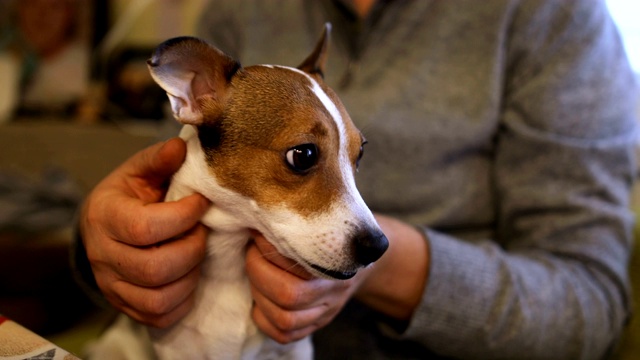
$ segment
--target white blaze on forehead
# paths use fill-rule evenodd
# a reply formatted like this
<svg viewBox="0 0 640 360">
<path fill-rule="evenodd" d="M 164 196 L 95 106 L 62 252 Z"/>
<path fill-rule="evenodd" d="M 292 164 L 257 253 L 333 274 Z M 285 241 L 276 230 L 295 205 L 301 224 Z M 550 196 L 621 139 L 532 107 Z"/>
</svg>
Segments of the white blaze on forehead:
<svg viewBox="0 0 640 360">
<path fill-rule="evenodd" d="M 308 74 L 298 69 L 282 66 L 274 66 L 266 65 L 270 67 L 276 67 L 293 71 L 304 76 L 310 82 L 310 88 L 324 106 L 331 116 L 338 130 L 339 140 L 339 160 L 340 168 L 347 190 L 346 196 L 344 200 L 348 210 L 346 211 L 352 214 L 345 219 L 354 219 L 357 224 L 359 219 L 371 223 L 375 223 L 373 216 L 358 191 L 355 183 L 355 179 L 353 175 L 353 165 L 349 156 L 349 148 L 347 130 L 345 120 L 337 106 L 330 98 L 315 79 Z"/>
<path fill-rule="evenodd" d="M 339 136 L 340 156 L 340 160 L 341 170 L 347 180 L 353 177 L 351 176 L 345 176 L 352 172 L 348 151 L 347 134 L 344 120 L 339 110 L 335 104 L 321 87 L 318 82 L 306 73 L 296 68 L 281 66 L 274 66 L 276 67 L 293 71 L 304 76 L 311 84 L 310 88 L 323 105 L 330 115 L 337 127 Z M 351 184 L 352 181 L 349 181 L 351 186 L 356 184 Z"/>
<path fill-rule="evenodd" d="M 332 118 L 336 124 L 339 131 L 340 141 L 341 150 L 346 150 L 346 130 L 343 118 L 334 102 L 332 101 L 326 93 L 320 86 L 317 81 L 307 74 L 302 71 L 298 69 L 292 68 L 286 68 L 294 71 L 299 73 L 306 77 L 310 82 L 312 84 L 311 89 L 325 107 L 330 114 Z"/>
</svg>

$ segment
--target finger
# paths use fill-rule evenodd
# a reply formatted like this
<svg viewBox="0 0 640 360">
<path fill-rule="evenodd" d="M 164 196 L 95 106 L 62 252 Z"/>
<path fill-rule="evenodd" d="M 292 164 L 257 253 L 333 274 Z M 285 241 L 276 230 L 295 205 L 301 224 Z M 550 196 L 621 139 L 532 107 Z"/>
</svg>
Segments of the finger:
<svg viewBox="0 0 640 360">
<path fill-rule="evenodd" d="M 152 287 L 162 286 L 177 280 L 194 269 L 203 261 L 206 254 L 206 238 L 208 230 L 205 226 L 198 224 L 183 236 L 175 240 L 164 242 L 152 247 L 139 248 L 133 247 L 117 242 L 108 242 L 108 251 L 113 257 L 108 263 L 113 264 L 113 269 L 121 278 L 137 286 Z"/>
<path fill-rule="evenodd" d="M 113 293 L 114 301 L 119 305 L 121 309 L 128 309 L 130 313 L 134 314 L 133 318 L 140 319 L 146 323 L 153 322 L 155 326 L 162 326 L 162 323 L 172 323 L 188 312 L 190 303 L 192 306 L 192 299 L 200 277 L 200 268 L 195 268 L 182 278 L 164 286 L 152 288 L 141 287 L 122 281 L 117 282 L 113 288 Z"/>
<path fill-rule="evenodd" d="M 252 287 L 252 295 L 257 309 L 273 327 L 284 333 L 294 332 L 312 326 L 317 327 L 317 323 L 322 323 L 324 318 L 333 314 L 327 314 L 328 306 L 324 303 L 320 305 L 298 310 L 289 310 L 281 307 L 259 291 Z"/>
<path fill-rule="evenodd" d="M 257 288 L 259 292 L 263 293 L 273 301 L 278 299 L 288 307 L 297 306 L 301 302 L 305 303 L 304 299 L 300 299 L 304 294 L 299 291 L 297 285 L 303 285 L 303 280 L 267 259 L 259 249 L 255 243 L 250 243 L 247 249 L 245 267 L 250 283 Z"/>
<path fill-rule="evenodd" d="M 253 307 L 252 317 L 257 327 L 269 337 L 282 344 L 285 344 L 300 340 L 310 335 L 320 327 L 313 325 L 306 327 L 288 331 L 284 331 L 275 326 L 258 307 Z"/>
<path fill-rule="evenodd" d="M 200 194 L 193 194 L 177 201 L 145 204 L 138 199 L 124 197 L 117 206 L 111 206 L 105 209 L 105 219 L 113 219 L 105 224 L 105 230 L 110 238 L 117 239 L 131 245 L 142 246 L 148 246 L 180 235 L 195 226 L 210 206 L 210 202 Z"/>
<path fill-rule="evenodd" d="M 147 314 L 141 313 L 131 307 L 125 306 L 120 309 L 121 311 L 141 324 L 157 328 L 166 328 L 176 323 L 187 315 L 193 307 L 195 299 L 193 294 L 192 294 L 169 313 L 159 315 Z"/>
<path fill-rule="evenodd" d="M 180 168 L 186 155 L 186 147 L 184 141 L 178 137 L 163 143 L 158 143 L 140 151 L 127 160 L 104 179 L 98 186 L 118 191 L 134 198 L 140 199 L 145 203 L 157 202 L 163 198 L 171 176 Z"/>
<path fill-rule="evenodd" d="M 163 143 L 158 143 L 142 150 L 129 159 L 129 160 L 122 164 L 121 169 L 127 176 L 151 179 L 155 184 L 160 184 L 165 180 L 171 177 L 180 167 L 184 161 L 186 154 L 186 144 L 181 138 L 173 138 Z"/>
<path fill-rule="evenodd" d="M 263 256 L 272 263 L 292 274 L 293 274 L 303 279 L 311 279 L 313 277 L 303 266 L 292 260 L 280 254 L 274 246 L 266 240 L 266 238 L 261 234 L 257 232 L 252 232 L 254 242 L 261 254 Z"/>
<path fill-rule="evenodd" d="M 255 244 L 250 244 L 247 249 L 246 262 L 246 271 L 252 287 L 266 297 L 272 302 L 278 304 L 281 308 L 289 310 L 298 310 L 315 306 L 321 304 L 326 296 L 331 294 L 335 291 L 334 287 L 339 285 L 330 280 L 322 279 L 317 279 L 305 280 L 273 264 L 263 256 Z"/>
</svg>

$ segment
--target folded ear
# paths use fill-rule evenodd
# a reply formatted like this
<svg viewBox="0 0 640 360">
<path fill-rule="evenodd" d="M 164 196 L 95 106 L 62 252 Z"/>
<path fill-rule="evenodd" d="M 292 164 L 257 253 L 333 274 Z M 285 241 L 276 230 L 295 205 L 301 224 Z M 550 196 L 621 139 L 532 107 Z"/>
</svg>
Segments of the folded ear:
<svg viewBox="0 0 640 360">
<path fill-rule="evenodd" d="M 316 74 L 324 78 L 324 68 L 328 51 L 331 28 L 331 23 L 325 23 L 323 31 L 313 51 L 297 68 L 310 74 Z"/>
<path fill-rule="evenodd" d="M 198 125 L 203 122 L 203 101 L 208 99 L 214 102 L 212 106 L 207 106 L 208 109 L 214 108 L 221 109 L 224 102 L 230 80 L 240 67 L 240 64 L 214 47 L 200 39 L 192 37 L 177 37 L 166 41 L 158 46 L 147 64 L 152 77 L 167 93 L 174 116 L 180 123 Z"/>
</svg>

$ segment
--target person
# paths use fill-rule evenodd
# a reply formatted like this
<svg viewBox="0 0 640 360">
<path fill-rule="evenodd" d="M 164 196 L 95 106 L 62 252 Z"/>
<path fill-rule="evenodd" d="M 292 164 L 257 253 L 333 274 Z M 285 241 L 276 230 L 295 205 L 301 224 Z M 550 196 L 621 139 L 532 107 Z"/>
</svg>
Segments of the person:
<svg viewBox="0 0 640 360">
<path fill-rule="evenodd" d="M 290 1 L 270 2 L 233 0 L 212 2 L 204 14 L 199 33 L 244 64 L 271 63 L 296 66 L 311 48 L 324 22 L 332 22 L 334 39 L 324 80 L 335 89 L 369 142 L 357 178 L 359 189 L 391 242 L 387 255 L 349 281 L 320 279 L 291 269 L 290 260 L 274 253 L 267 240 L 258 233 L 247 250 L 246 268 L 255 302 L 252 317 L 261 330 L 283 344 L 313 334 L 316 358 L 376 359 L 381 358 L 602 358 L 612 351 L 631 312 L 627 270 L 634 220 L 627 206 L 635 169 L 634 149 L 636 84 L 618 35 L 603 1 L 588 0 L 564 1 Z M 99 288 L 110 303 L 139 322 L 155 327 L 169 327 L 189 311 L 205 249 L 206 230 L 197 220 L 215 200 L 194 195 L 174 203 L 161 203 L 167 181 L 184 159 L 184 144 L 175 139 L 142 151 L 112 173 L 89 194 L 81 214 L 80 271 Z"/>
</svg>

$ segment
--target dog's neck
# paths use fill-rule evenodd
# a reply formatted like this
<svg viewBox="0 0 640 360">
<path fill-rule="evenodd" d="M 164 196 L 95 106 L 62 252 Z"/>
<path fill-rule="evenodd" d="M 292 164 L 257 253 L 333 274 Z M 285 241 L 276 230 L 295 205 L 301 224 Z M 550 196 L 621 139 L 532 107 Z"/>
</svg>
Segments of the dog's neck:
<svg viewBox="0 0 640 360">
<path fill-rule="evenodd" d="M 217 281 L 223 281 L 236 282 L 245 277 L 244 267 L 245 249 L 251 233 L 247 230 L 241 230 L 234 232 L 217 232 L 215 228 L 210 231 L 207 240 L 207 258 L 203 264 L 202 275 L 206 278 L 214 279 Z"/>
<path fill-rule="evenodd" d="M 237 212 L 239 208 L 250 209 L 256 206 L 251 200 L 242 197 L 216 184 L 216 180 L 209 175 L 206 167 L 201 166 L 204 156 L 196 127 L 188 125 L 182 129 L 180 136 L 186 141 L 188 149 L 186 158 L 183 167 L 174 177 L 166 199 L 170 201 L 179 199 L 191 193 L 196 189 L 213 202 L 211 207 L 200 221 L 210 229 L 207 246 L 207 259 L 203 267 L 202 272 L 205 277 L 214 277 L 218 280 L 236 281 L 244 276 L 244 269 L 243 264 L 245 252 L 245 246 L 251 234 L 245 224 L 256 222 L 249 211 L 243 213 Z M 239 207 L 238 202 L 246 202 L 245 206 Z M 206 181 L 206 187 L 201 183 Z"/>
</svg>

